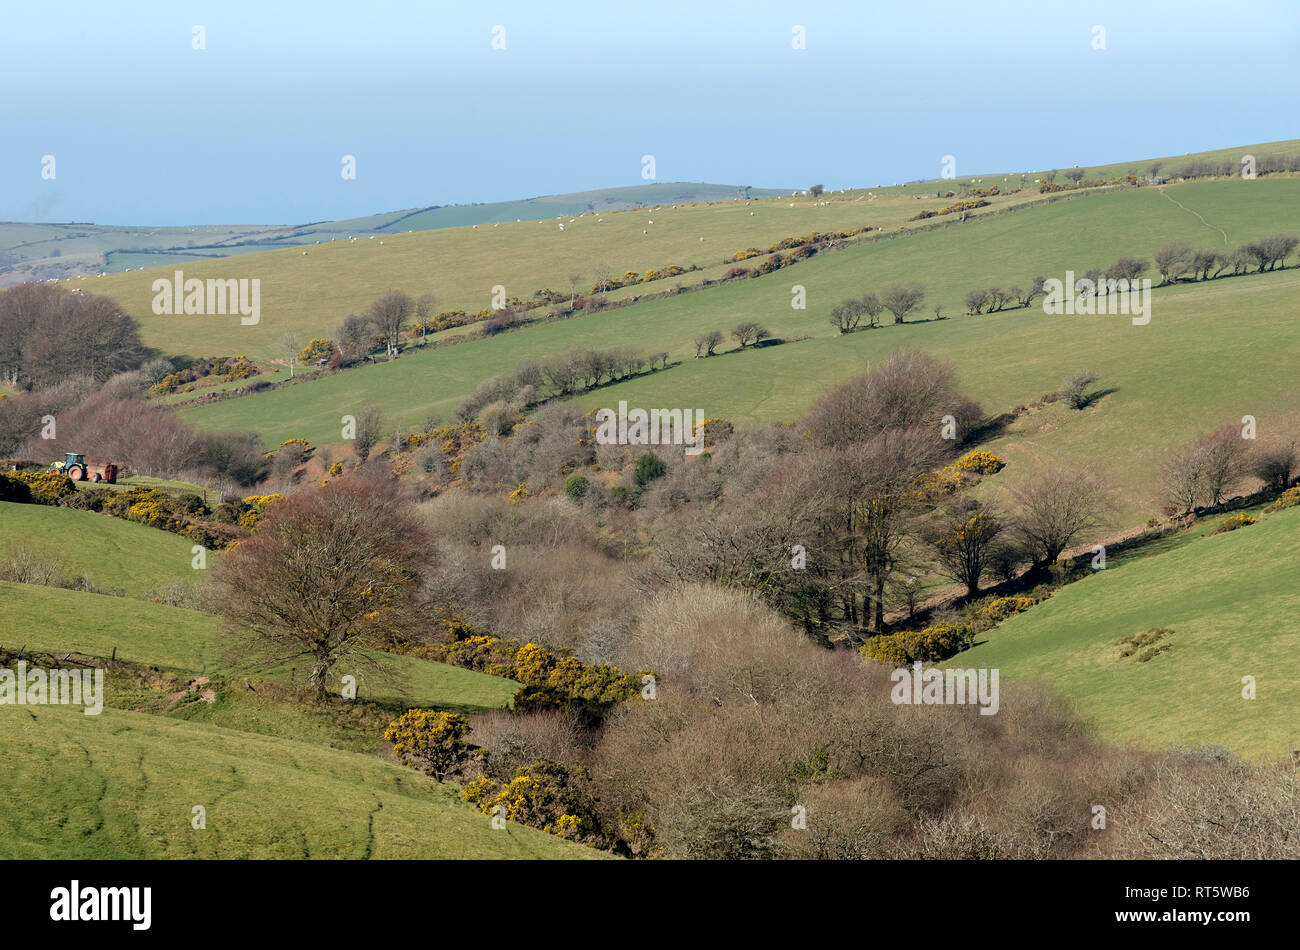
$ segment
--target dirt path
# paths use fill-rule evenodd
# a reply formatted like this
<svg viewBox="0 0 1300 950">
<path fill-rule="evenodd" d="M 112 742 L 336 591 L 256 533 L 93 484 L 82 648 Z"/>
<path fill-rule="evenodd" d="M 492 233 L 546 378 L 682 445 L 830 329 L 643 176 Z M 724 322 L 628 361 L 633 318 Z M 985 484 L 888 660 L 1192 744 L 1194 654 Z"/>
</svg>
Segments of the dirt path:
<svg viewBox="0 0 1300 950">
<path fill-rule="evenodd" d="M 1199 213 L 1188 208 L 1167 194 L 1165 190 L 1166 185 L 1160 185 L 1156 187 L 1160 194 L 1169 200 L 1181 209 L 1197 217 L 1206 228 L 1218 231 L 1222 236 L 1225 247 L 1229 244 L 1228 236 L 1224 230 L 1216 226 L 1212 225 Z"/>
</svg>

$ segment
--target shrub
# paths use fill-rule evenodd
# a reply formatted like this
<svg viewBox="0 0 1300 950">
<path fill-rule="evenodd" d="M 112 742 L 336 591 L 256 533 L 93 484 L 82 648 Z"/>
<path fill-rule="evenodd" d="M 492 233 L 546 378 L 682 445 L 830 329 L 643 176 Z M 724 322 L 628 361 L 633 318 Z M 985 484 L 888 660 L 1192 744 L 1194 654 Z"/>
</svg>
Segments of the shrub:
<svg viewBox="0 0 1300 950">
<path fill-rule="evenodd" d="M 642 487 L 665 474 L 666 468 L 662 460 L 652 452 L 646 452 L 638 458 L 634 472 L 634 479 L 637 485 Z"/>
<path fill-rule="evenodd" d="M 1037 603 L 1036 598 L 1025 596 L 1009 596 L 994 599 L 981 608 L 980 613 L 992 621 L 999 622 L 1027 609 Z"/>
<path fill-rule="evenodd" d="M 1257 519 L 1243 512 L 1239 512 L 1226 519 L 1215 528 L 1212 534 L 1217 534 L 1229 532 L 1255 523 Z"/>
<path fill-rule="evenodd" d="M 974 634 L 969 625 L 957 623 L 939 623 L 917 631 L 904 631 L 870 638 L 859 650 L 862 656 L 892 666 L 901 666 L 915 661 L 928 662 L 940 662 L 970 647 Z"/>
<path fill-rule="evenodd" d="M 463 741 L 470 728 L 468 718 L 457 713 L 419 709 L 411 709 L 385 729 L 384 738 L 392 744 L 395 757 L 404 764 L 420 770 L 439 781 L 460 771 L 469 757 L 470 747 Z"/>
<path fill-rule="evenodd" d="M 14 472 L 6 475 L 6 478 L 24 483 L 30 491 L 31 501 L 38 504 L 58 505 L 63 497 L 76 493 L 77 489 L 75 484 L 68 476 L 53 472 L 42 472 L 30 473 Z"/>
<path fill-rule="evenodd" d="M 1287 490 L 1264 510 L 1269 512 L 1300 505 L 1300 485 Z"/>
<path fill-rule="evenodd" d="M 952 467 L 960 471 L 974 472 L 980 474 L 995 474 L 1006 466 L 1006 462 L 990 452 L 979 450 L 970 452 L 953 463 Z"/>
<path fill-rule="evenodd" d="M 859 653 L 864 657 L 892 667 L 904 666 L 910 662 L 910 656 L 900 640 L 898 634 L 876 636 L 871 638 L 860 648 Z"/>
<path fill-rule="evenodd" d="M 1072 408 L 1077 410 L 1085 408 L 1090 400 L 1087 390 L 1100 376 L 1093 370 L 1080 370 L 1064 382 L 1057 394 L 1058 398 L 1066 402 Z"/>
<path fill-rule="evenodd" d="M 502 816 L 508 820 L 533 827 L 561 837 L 594 843 L 602 838 L 599 819 L 588 786 L 589 781 L 585 769 L 569 770 L 566 766 L 548 759 L 541 759 L 522 769 L 507 783 L 499 783 L 485 776 L 467 783 L 461 790 L 461 798 L 477 805 L 484 814 Z"/>
<path fill-rule="evenodd" d="M 587 494 L 589 487 L 589 481 L 585 476 L 578 474 L 573 474 L 568 477 L 564 484 L 564 488 L 565 492 L 568 496 L 576 501 L 580 501 Z"/>
<path fill-rule="evenodd" d="M 0 501 L 19 503 L 31 503 L 33 499 L 30 487 L 25 481 L 5 475 L 0 475 Z"/>
</svg>

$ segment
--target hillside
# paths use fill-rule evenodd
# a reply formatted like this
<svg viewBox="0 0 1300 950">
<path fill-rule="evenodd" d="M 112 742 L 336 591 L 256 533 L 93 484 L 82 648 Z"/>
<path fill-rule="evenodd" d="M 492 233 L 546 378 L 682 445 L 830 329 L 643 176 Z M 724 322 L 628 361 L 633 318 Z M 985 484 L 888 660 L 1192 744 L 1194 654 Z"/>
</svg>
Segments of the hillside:
<svg viewBox="0 0 1300 950">
<path fill-rule="evenodd" d="M 1266 514 L 1257 524 L 1225 534 L 1202 537 L 1162 553 L 1114 563 L 992 630 L 983 642 L 949 662 L 953 666 L 998 668 L 1007 680 L 1043 679 L 1071 701 L 1107 735 L 1157 747 L 1171 743 L 1220 745 L 1246 755 L 1275 756 L 1300 747 L 1300 727 L 1294 713 L 1300 701 L 1300 631 L 1295 621 L 1300 605 L 1295 579 L 1300 573 L 1300 508 Z M 1120 640 L 1156 627 L 1172 628 L 1169 651 L 1145 662 L 1121 657 Z M 1257 697 L 1244 700 L 1242 679 L 1248 675 L 1256 680 Z"/>
<path fill-rule="evenodd" d="M 384 722 L 412 705 L 479 713 L 506 705 L 519 684 L 411 657 L 377 656 L 386 675 L 358 667 L 359 704 L 351 710 L 305 707 L 283 692 L 287 671 L 248 669 L 224 654 L 215 616 L 130 599 L 0 582 L 0 609 L 6 628 L 0 649 L 117 659 L 106 677 L 106 709 L 98 716 L 85 716 L 80 708 L 30 707 L 12 716 L 7 760 L 15 777 L 0 807 L 0 853 L 6 858 L 270 857 L 589 858 L 607 855 L 519 825 L 500 831 L 458 798 L 456 788 L 387 762 L 387 746 L 378 738 Z M 188 824 L 194 804 L 206 807 L 208 827 L 201 834 Z"/>
<path fill-rule="evenodd" d="M 1284 372 L 1298 354 L 1290 306 L 1298 277 L 1294 270 L 1153 289 L 1153 319 L 1148 326 L 1132 326 L 1126 317 L 1049 318 L 1037 307 L 972 316 L 962 314 L 961 297 L 972 287 L 1024 283 L 1034 274 L 1080 273 L 1126 254 L 1146 257 L 1172 240 L 1207 248 L 1233 245 L 1291 226 L 1290 208 L 1300 199 L 1300 178 L 1272 176 L 1254 181 L 1211 181 L 1086 195 L 822 254 L 773 274 L 542 325 L 424 353 L 414 348 L 394 362 L 343 372 L 290 387 L 184 410 L 182 416 L 203 429 L 259 430 L 270 445 L 297 435 L 320 445 L 338 442 L 339 417 L 374 401 L 401 425 L 419 425 L 429 414 L 446 418 L 479 381 L 572 346 L 634 345 L 648 351 L 664 349 L 678 365 L 576 398 L 584 409 L 617 404 L 696 408 L 744 426 L 797 418 L 828 388 L 899 346 L 917 346 L 956 365 L 966 390 L 993 415 L 1034 402 L 1079 368 L 1096 368 L 1110 393 L 1083 414 L 1064 414 L 1059 406 L 1018 421 L 994 448 L 1009 453 L 1008 483 L 1033 469 L 1036 460 L 1057 455 L 1098 456 L 1122 492 L 1116 527 L 1150 517 L 1159 487 L 1153 475 L 1168 448 L 1214 423 L 1255 415 L 1265 431 L 1295 417 Z M 840 337 L 825 319 L 836 302 L 894 282 L 924 283 L 927 301 L 909 323 Z M 692 360 L 694 336 L 747 319 L 757 319 L 780 338 L 807 334 L 810 339 L 704 360 Z M 793 284 L 807 288 L 808 309 L 790 308 Z M 947 320 L 932 320 L 936 303 Z"/>
<path fill-rule="evenodd" d="M 12 551 L 19 544 L 41 557 L 62 562 L 66 569 L 87 574 L 99 588 L 120 588 L 130 597 L 141 597 L 170 583 L 192 583 L 203 576 L 192 567 L 192 542 L 179 536 L 103 514 L 57 507 L 0 502 L 0 553 Z"/>
<path fill-rule="evenodd" d="M 34 223 L 0 222 L 0 286 L 25 281 L 120 272 L 148 267 L 185 265 L 198 260 L 256 253 L 278 247 L 294 247 L 375 234 L 391 234 L 585 213 L 589 211 L 615 211 L 662 202 L 686 203 L 730 200 L 746 194 L 745 187 L 677 182 L 611 188 L 511 201 L 412 209 L 356 218 L 291 225 L 205 225 L 162 227 L 97 225 L 92 223 Z M 749 189 L 752 196 L 786 194 L 787 190 Z"/>
<path fill-rule="evenodd" d="M 12 718 L 5 758 L 10 777 L 0 801 L 0 856 L 14 858 L 297 858 L 533 858 L 566 859 L 599 858 L 605 854 L 517 824 L 499 830 L 457 798 L 455 788 L 370 757 L 292 741 L 112 709 L 88 718 L 78 708 L 28 707 Z M 199 831 L 190 826 L 196 804 L 206 809 L 206 827 Z"/>
</svg>

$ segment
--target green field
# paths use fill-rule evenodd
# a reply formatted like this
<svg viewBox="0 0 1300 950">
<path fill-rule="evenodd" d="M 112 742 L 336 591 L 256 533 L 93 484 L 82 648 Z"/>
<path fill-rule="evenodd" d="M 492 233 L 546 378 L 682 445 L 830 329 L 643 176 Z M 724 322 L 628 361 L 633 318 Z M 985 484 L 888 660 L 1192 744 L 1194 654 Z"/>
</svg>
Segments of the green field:
<svg viewBox="0 0 1300 950">
<path fill-rule="evenodd" d="M 495 831 L 488 819 L 457 799 L 456 788 L 368 756 L 139 713 L 107 709 L 92 718 L 73 708 L 4 706 L 1 713 L 6 719 L 6 793 L 0 800 L 0 857 L 13 858 L 597 858 L 605 854 L 517 824 Z M 198 831 L 190 825 L 196 804 L 206 810 L 206 827 Z"/>
<path fill-rule="evenodd" d="M 390 211 L 357 218 L 292 225 L 119 226 L 88 223 L 36 223 L 0 222 L 0 286 L 21 281 L 98 275 L 142 268 L 186 266 L 193 261 L 255 253 L 279 247 L 302 247 L 355 236 L 382 235 L 547 217 L 578 215 L 587 210 L 608 211 L 653 204 L 731 200 L 744 192 L 737 186 L 682 182 L 649 184 L 501 202 Z M 752 196 L 786 194 L 786 190 L 752 189 Z"/>
<path fill-rule="evenodd" d="M 971 287 L 1023 283 L 1035 274 L 1079 273 L 1127 254 L 1145 256 L 1175 239 L 1206 247 L 1224 244 L 1221 235 L 1152 187 L 1067 200 L 819 256 L 767 276 L 521 330 L 328 376 L 305 384 L 185 410 L 182 416 L 203 429 L 257 430 L 270 445 L 297 435 L 319 445 L 339 442 L 341 418 L 374 401 L 397 423 L 415 426 L 431 414 L 445 417 L 483 379 L 566 347 L 630 344 L 669 351 L 679 365 L 577 397 L 583 408 L 617 405 L 694 408 L 746 425 L 798 418 L 824 391 L 900 346 L 916 346 L 957 365 L 964 389 L 994 414 L 1033 402 L 1079 368 L 1094 368 L 1111 393 L 1083 414 L 1054 409 L 1021 420 L 995 447 L 1014 464 L 1003 480 L 1011 484 L 1044 458 L 1071 454 L 1098 459 L 1121 491 L 1115 526 L 1146 519 L 1156 504 L 1158 463 L 1172 446 L 1217 423 L 1256 415 L 1262 435 L 1294 418 L 1286 375 L 1300 348 L 1292 317 L 1300 271 L 1291 270 L 1154 289 L 1152 323 L 1134 327 L 1126 316 L 1047 317 L 1039 307 L 975 316 L 962 315 L 961 297 Z M 1165 192 L 1227 232 L 1232 245 L 1289 227 L 1300 195 L 1300 178 L 1271 177 L 1254 181 L 1213 181 L 1170 186 Z M 834 303 L 900 279 L 925 283 L 929 295 L 916 322 L 840 337 L 825 319 Z M 693 360 L 693 337 L 703 330 L 729 327 L 745 318 L 758 320 L 778 336 L 809 335 L 810 339 L 704 360 Z M 791 309 L 791 286 L 797 283 L 808 289 L 808 310 Z M 949 320 L 932 320 L 935 302 Z"/>
<path fill-rule="evenodd" d="M 569 294 L 568 276 L 582 274 L 578 289 L 585 292 L 596 282 L 598 266 L 603 261 L 612 276 L 675 264 L 709 269 L 679 279 L 685 283 L 722 275 L 732 254 L 752 246 L 762 249 L 788 236 L 870 226 L 892 231 L 924 208 L 935 208 L 951 203 L 949 199 L 921 201 L 899 194 L 870 197 L 860 192 L 814 199 L 807 196 L 672 206 L 582 216 L 558 221 L 554 218 L 337 241 L 185 266 L 184 277 L 261 279 L 261 323 L 243 326 L 238 316 L 154 315 L 152 281 L 173 276 L 173 268 L 152 269 L 70 282 L 118 300 L 141 325 L 144 341 L 169 353 L 193 356 L 244 354 L 263 359 L 276 356 L 277 345 L 287 331 L 306 339 L 330 334 L 342 318 L 361 309 L 387 290 L 400 289 L 414 296 L 433 293 L 439 311 L 460 308 L 470 313 L 490 307 L 494 286 L 504 286 L 508 295 L 526 298 L 544 288 Z M 995 198 L 989 210 L 1040 199 L 1035 191 Z M 629 295 L 671 290 L 676 278 L 629 288 Z"/>
<path fill-rule="evenodd" d="M 150 675 L 172 678 L 151 689 L 138 683 L 138 673 L 111 670 L 106 678 L 106 708 L 98 717 L 59 707 L 0 707 L 7 723 L 6 761 L 14 773 L 0 808 L 0 857 L 515 857 L 580 858 L 602 854 L 514 824 L 502 831 L 456 797 L 456 788 L 388 763 L 381 725 L 412 705 L 476 713 L 508 705 L 519 683 L 411 657 L 375 654 L 378 665 L 342 663 L 334 673 L 358 676 L 358 702 L 312 706 L 286 693 L 288 669 L 249 668 L 228 654 L 212 615 L 128 599 L 0 582 L 1 648 L 62 656 L 69 653 L 121 660 Z M 189 826 L 190 810 L 197 803 L 208 809 L 208 828 L 201 834 Z M 208 702 L 182 693 L 189 677 L 213 689 Z"/>
<path fill-rule="evenodd" d="M 100 513 L 49 506 L 0 502 L 0 553 L 22 544 L 42 556 L 62 561 L 69 571 L 89 574 L 99 588 L 122 588 L 128 596 L 143 597 L 151 588 L 161 588 L 172 582 L 190 583 L 204 575 L 192 567 L 192 542 L 177 535 Z M 214 561 L 217 556 L 214 552 L 207 552 Z"/>
<path fill-rule="evenodd" d="M 1222 535 L 1204 537 L 1156 555 L 1119 562 L 1082 581 L 1067 586 L 1043 603 L 991 630 L 985 641 L 947 664 L 964 668 L 998 668 L 1005 679 L 1044 679 L 1095 722 L 1104 736 L 1134 740 L 1149 746 L 1205 743 L 1225 746 L 1246 755 L 1278 756 L 1300 747 L 1300 593 L 1295 581 L 1300 574 L 1300 508 L 1266 514 L 1257 524 Z M 1133 657 L 1120 659 L 1119 640 L 1157 627 L 1173 628 L 1170 651 L 1142 664 Z M 1242 698 L 1244 676 L 1256 678 L 1256 699 Z"/>
<path fill-rule="evenodd" d="M 60 654 L 71 651 L 95 657 L 115 657 L 120 660 L 181 672 L 221 675 L 245 674 L 244 668 L 227 656 L 219 634 L 219 618 L 206 613 L 140 601 L 31 585 L 0 582 L 0 605 L 7 624 L 0 646 Z M 350 672 L 358 677 L 358 697 L 474 712 L 505 706 L 520 686 L 516 682 L 403 655 L 379 654 L 375 658 L 384 673 L 380 673 L 365 665 L 337 668 L 335 676 Z M 252 675 L 282 674 L 254 667 Z"/>
</svg>

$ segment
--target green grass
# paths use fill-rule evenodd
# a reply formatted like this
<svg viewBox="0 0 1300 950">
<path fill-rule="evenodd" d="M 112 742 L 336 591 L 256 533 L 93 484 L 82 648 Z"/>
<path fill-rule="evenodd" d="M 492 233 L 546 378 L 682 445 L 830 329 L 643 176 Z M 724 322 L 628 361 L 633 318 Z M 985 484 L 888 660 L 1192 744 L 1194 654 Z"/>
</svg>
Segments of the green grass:
<svg viewBox="0 0 1300 950">
<path fill-rule="evenodd" d="M 196 723 L 110 709 L 90 718 L 74 708 L 5 706 L 7 791 L 0 799 L 0 856 L 7 858 L 599 858 L 604 854 L 513 823 L 502 830 L 492 830 L 489 819 L 457 799 L 455 787 L 370 757 L 267 736 L 252 735 Z M 190 827 L 195 805 L 206 808 L 206 829 Z"/>
<path fill-rule="evenodd" d="M 948 663 L 965 668 L 997 668 L 1006 681 L 1043 679 L 1075 704 L 1107 738 L 1132 740 L 1148 746 L 1208 743 L 1226 746 L 1244 755 L 1279 757 L 1300 746 L 1300 588 L 1300 510 L 1290 509 L 1264 516 L 1257 524 L 1222 535 L 1209 535 L 1156 555 L 1123 561 L 1063 589 L 1043 603 L 991 630 L 985 641 Z M 1118 641 L 1158 626 L 1172 628 L 1171 651 L 1142 664 L 1133 657 L 1120 659 Z M 1253 701 L 1242 698 L 1242 677 L 1255 676 L 1258 693 Z"/>
<path fill-rule="evenodd" d="M 59 654 L 73 651 L 91 656 L 104 657 L 186 673 L 233 676 L 246 670 L 227 655 L 219 630 L 220 618 L 206 613 L 135 600 L 22 584 L 0 582 L 0 607 L 7 622 L 0 646 Z M 519 683 L 409 656 L 379 654 L 374 657 L 384 672 L 377 674 L 369 664 L 343 664 L 335 670 L 335 677 L 350 673 L 358 677 L 358 698 L 476 712 L 505 706 L 519 688 Z M 288 671 L 252 669 L 250 675 L 264 676 Z"/>
<path fill-rule="evenodd" d="M 137 671 L 113 668 L 105 678 L 105 709 L 98 717 L 59 707 L 4 707 L 10 778 L 0 799 L 0 856 L 12 857 L 591 857 L 599 854 L 519 826 L 493 832 L 487 819 L 456 798 L 455 789 L 389 764 L 382 731 L 385 724 L 411 706 L 456 710 L 470 715 L 507 706 L 519 683 L 412 657 L 370 653 L 371 662 L 342 661 L 333 673 L 333 689 L 345 673 L 358 679 L 357 701 L 304 702 L 292 687 L 305 681 L 305 668 L 249 666 L 229 655 L 216 616 L 138 601 L 28 585 L 0 583 L 0 614 L 6 619 L 2 647 L 61 656 L 68 652 L 129 662 Z M 210 834 L 193 834 L 187 821 L 193 804 L 208 807 Z"/>
<path fill-rule="evenodd" d="M 828 195 L 820 202 L 806 196 L 672 206 L 611 212 L 556 221 L 555 217 L 462 228 L 371 236 L 185 265 L 185 277 L 261 279 L 261 321 L 245 327 L 238 316 L 154 315 L 152 281 L 174 276 L 171 266 L 70 282 L 118 301 L 140 323 L 145 341 L 169 353 L 196 356 L 246 354 L 260 359 L 277 358 L 280 340 L 288 331 L 305 343 L 310 337 L 329 336 L 343 317 L 359 311 L 384 292 L 396 288 L 413 295 L 434 294 L 438 311 L 459 308 L 471 313 L 490 307 L 494 286 L 504 286 L 508 295 L 526 298 L 544 287 L 567 295 L 569 275 L 582 274 L 579 290 L 586 291 L 597 281 L 597 263 L 604 260 L 613 276 L 675 264 L 723 269 L 723 261 L 751 245 L 763 249 L 784 237 L 867 226 L 894 230 L 923 208 L 943 205 L 945 201 L 921 202 L 900 194 L 871 197 L 858 193 Z M 993 199 L 994 208 L 1038 199 L 1037 192 Z M 633 293 L 670 289 L 676 279 L 646 285 Z"/>
<path fill-rule="evenodd" d="M 1221 247 L 1222 237 L 1152 187 L 1078 198 L 820 256 L 768 276 L 534 327 L 333 375 L 294 387 L 184 410 L 183 417 L 204 429 L 258 430 L 270 445 L 295 435 L 321 445 L 340 441 L 341 417 L 375 401 L 395 423 L 415 426 L 431 414 L 445 417 L 483 379 L 568 346 L 636 344 L 647 350 L 667 349 L 680 365 L 577 397 L 584 409 L 616 405 L 697 408 L 744 426 L 796 419 L 826 390 L 901 346 L 916 346 L 956 365 L 965 390 L 994 414 L 1035 401 L 1085 365 L 1102 373 L 1101 388 L 1116 390 L 1084 413 L 1067 413 L 1060 406 L 1025 419 L 993 447 L 1013 463 L 1001 482 L 1010 485 L 1050 457 L 1092 457 L 1108 470 L 1119 491 L 1114 527 L 1145 520 L 1158 506 L 1159 463 L 1171 447 L 1218 423 L 1256 415 L 1264 437 L 1294 418 L 1286 380 L 1300 348 L 1292 315 L 1300 270 L 1155 289 L 1151 325 L 1134 328 L 1126 317 L 1046 317 L 1040 307 L 971 317 L 961 315 L 960 298 L 971 287 L 1025 282 L 1035 274 L 1057 275 L 1107 264 L 1124 253 L 1145 256 L 1172 240 Z M 1289 209 L 1300 200 L 1300 178 L 1274 177 L 1171 185 L 1168 192 L 1227 232 L 1233 244 L 1292 226 Z M 897 280 L 918 280 L 928 287 L 924 319 L 936 301 L 950 320 L 926 320 L 838 337 L 825 319 L 835 302 Z M 730 327 L 743 318 L 757 319 L 779 336 L 810 335 L 808 340 L 694 361 L 692 338 L 703 330 Z M 797 283 L 808 289 L 808 310 L 791 309 L 791 286 Z"/>
<path fill-rule="evenodd" d="M 173 534 L 100 513 L 49 506 L 0 502 L 0 553 L 22 543 L 44 556 L 62 561 L 70 572 L 88 572 L 99 588 L 122 588 L 128 596 L 142 597 L 152 588 L 161 588 L 172 582 L 190 583 L 205 576 L 192 567 L 192 541 Z M 209 552 L 210 564 L 219 556 Z"/>
</svg>

